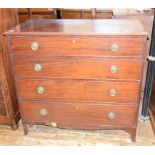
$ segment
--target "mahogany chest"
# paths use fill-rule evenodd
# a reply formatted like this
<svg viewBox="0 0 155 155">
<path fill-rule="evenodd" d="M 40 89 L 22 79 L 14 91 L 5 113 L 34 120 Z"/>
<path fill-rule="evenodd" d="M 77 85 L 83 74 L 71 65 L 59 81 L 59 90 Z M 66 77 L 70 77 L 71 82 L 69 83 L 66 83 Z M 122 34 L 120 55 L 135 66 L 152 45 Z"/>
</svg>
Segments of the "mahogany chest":
<svg viewBox="0 0 155 155">
<path fill-rule="evenodd" d="M 117 19 L 99 20 L 29 20 L 4 33 L 7 37 L 8 41 L 10 61 L 15 83 L 25 134 L 28 134 L 28 126 L 32 124 L 47 124 L 55 127 L 75 129 L 123 129 L 130 133 L 132 141 L 135 141 L 138 114 L 141 91 L 143 68 L 145 57 L 146 44 L 148 33 L 144 31 L 142 25 L 137 20 L 121 20 Z"/>
</svg>

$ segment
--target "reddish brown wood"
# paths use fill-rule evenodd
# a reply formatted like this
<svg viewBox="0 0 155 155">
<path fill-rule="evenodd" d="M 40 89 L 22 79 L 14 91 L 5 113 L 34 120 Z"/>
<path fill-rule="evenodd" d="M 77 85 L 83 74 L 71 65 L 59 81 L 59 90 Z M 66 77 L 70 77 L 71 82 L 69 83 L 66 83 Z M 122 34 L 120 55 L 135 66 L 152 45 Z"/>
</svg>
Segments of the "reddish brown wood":
<svg viewBox="0 0 155 155">
<path fill-rule="evenodd" d="M 113 11 L 108 9 L 106 10 L 101 9 L 97 8 L 96 10 L 96 14 L 95 18 L 98 19 L 112 19 L 113 17 Z"/>
<path fill-rule="evenodd" d="M 136 129 L 138 128 L 134 127 L 129 128 L 125 129 L 129 134 L 130 134 L 132 142 L 135 142 L 136 140 Z"/>
<path fill-rule="evenodd" d="M 96 8 L 92 8 L 94 9 L 91 9 L 92 17 L 90 18 L 95 19 L 96 17 Z"/>
<path fill-rule="evenodd" d="M 27 80 L 16 80 L 18 91 L 18 93 L 21 99 L 33 99 L 50 100 L 65 100 L 70 101 L 68 100 L 77 101 L 86 101 L 107 102 L 117 102 L 134 103 L 138 101 L 139 83 L 140 82 L 122 82 L 102 81 L 96 81 L 92 80 L 90 81 L 86 81 L 80 80 L 82 81 L 74 80 L 42 80 L 44 79 L 38 80 L 40 79 L 34 80 L 29 80 L 25 79 Z M 45 92 L 42 94 L 37 93 L 37 89 L 39 86 L 44 87 Z M 116 96 L 110 96 L 110 90 L 115 88 L 116 92 Z"/>
<path fill-rule="evenodd" d="M 80 18 L 85 19 L 91 19 L 92 17 L 92 12 L 91 9 L 59 9 L 61 13 L 61 18 L 64 19 L 82 19 Z M 96 9 L 96 11 L 95 16 L 94 15 L 95 19 L 111 19 L 113 15 L 113 11 L 111 10 Z"/>
<path fill-rule="evenodd" d="M 24 121 L 23 125 L 24 135 L 27 135 L 28 133 L 28 127 L 29 127 L 28 123 L 25 123 Z"/>
<path fill-rule="evenodd" d="M 73 124 L 74 122 L 80 126 L 86 124 L 90 125 L 107 126 L 124 126 L 129 127 L 135 125 L 135 121 L 136 107 L 134 106 L 120 105 L 106 104 L 102 104 L 96 103 L 98 104 L 78 103 L 69 103 L 71 102 L 65 103 L 58 102 L 54 103 L 30 102 L 26 102 L 20 103 L 24 114 L 24 120 L 28 121 L 29 122 L 36 122 L 45 123 L 43 122 L 52 123 L 60 123 Z M 115 118 L 113 119 L 109 119 L 107 115 L 111 112 L 115 113 Z M 47 115 L 41 115 L 40 112 L 41 109 L 46 109 L 47 111 Z"/>
<path fill-rule="evenodd" d="M 58 9 L 60 10 L 61 18 L 62 19 L 83 19 L 84 17 L 84 11 L 82 10 L 68 9 Z M 90 12 L 89 13 L 90 15 Z"/>
<path fill-rule="evenodd" d="M 0 9 L 0 20 L 1 18 L 0 27 L 0 124 L 10 125 L 12 129 L 16 129 L 17 125 L 18 122 L 20 118 L 19 109 L 17 104 L 16 91 L 15 93 L 14 83 L 10 69 L 9 64 L 10 66 L 9 62 L 8 51 L 6 39 L 3 35 L 4 31 L 8 30 L 9 29 L 17 24 L 18 24 L 17 12 L 16 9 Z"/>
<path fill-rule="evenodd" d="M 141 24 L 138 20 L 121 20 L 117 19 L 97 20 L 83 20 L 79 19 L 57 20 L 39 19 L 41 20 L 29 20 L 13 28 L 6 32 L 4 33 L 6 34 L 19 36 L 23 35 L 25 36 L 29 35 L 32 36 L 37 35 L 42 36 L 46 35 L 50 36 L 57 35 L 55 36 L 64 35 L 66 36 L 71 35 L 76 36 L 80 35 L 84 36 L 91 35 L 95 36 L 95 35 L 99 36 L 106 35 L 113 35 L 114 39 L 117 36 L 121 35 L 126 36 L 131 35 L 136 37 L 141 36 L 145 36 L 149 34 L 143 29 L 143 28 Z"/>
<path fill-rule="evenodd" d="M 0 86 L 0 117 L 6 116 L 5 117 L 7 116 L 5 105 L 4 97 L 2 93 L 2 88 Z M 1 85 L 1 81 L 0 83 Z"/>
<path fill-rule="evenodd" d="M 134 142 L 135 135 L 141 91 L 141 87 L 147 35 L 140 23 L 136 21 L 122 20 L 32 20 L 24 23 L 5 33 L 8 37 L 10 45 L 10 55 L 12 71 L 14 76 L 24 128 L 24 133 L 28 134 L 28 125 L 33 124 L 48 124 L 62 128 L 89 129 L 124 129 L 129 132 Z M 110 65 L 119 65 L 118 73 L 112 74 L 109 70 Z M 39 72 L 34 72 L 34 66 L 36 63 L 43 64 L 43 70 Z M 112 53 L 111 48 L 112 43 L 118 43 L 121 48 L 117 51 Z M 31 49 L 32 42 L 39 42 L 39 48 L 36 52 Z M 113 112 L 117 114 L 115 119 L 110 119 L 106 117 L 109 112 Z M 44 94 L 37 94 L 37 87 L 44 87 Z M 110 89 L 116 89 L 116 96 L 110 96 Z M 43 109 L 43 115 L 40 115 L 40 109 Z"/>
<path fill-rule="evenodd" d="M 32 19 L 32 13 L 31 8 L 27 8 L 29 18 Z"/>
<path fill-rule="evenodd" d="M 56 58 L 50 59 L 46 57 L 42 57 L 41 59 L 37 58 L 31 59 L 24 59 L 14 58 L 13 61 L 14 69 L 14 73 L 16 77 L 27 77 L 48 78 L 60 78 L 58 77 L 65 78 L 71 78 L 80 79 L 84 78 L 87 79 L 96 78 L 104 79 L 108 78 L 112 79 L 133 80 L 139 80 L 141 75 L 142 65 L 142 60 L 138 59 L 130 59 L 132 60 L 126 59 L 121 60 L 115 59 L 114 58 L 112 62 L 111 59 L 103 59 L 99 58 L 93 59 L 83 58 L 85 59 L 72 59 L 62 58 L 64 59 L 59 58 L 55 59 Z M 42 66 L 42 70 L 38 72 L 34 70 L 36 64 L 40 64 Z M 116 73 L 111 73 L 111 67 L 116 65 L 117 69 Z"/>
<path fill-rule="evenodd" d="M 53 19 L 55 18 L 54 13 L 54 11 L 57 9 L 42 8 L 27 8 L 29 9 L 25 8 L 18 8 L 18 15 L 20 23 L 25 21 L 29 19 Z"/>
<path fill-rule="evenodd" d="M 127 37 L 119 36 L 99 36 L 101 37 L 95 36 L 55 36 L 51 37 L 15 37 L 11 38 L 12 52 L 12 54 L 33 55 L 43 55 L 47 54 L 53 56 L 99 56 L 97 57 L 106 56 L 106 57 L 111 56 L 119 57 L 126 56 L 142 56 L 142 51 L 141 44 L 143 43 L 144 39 L 141 37 L 134 37 L 134 38 L 131 36 Z M 32 42 L 38 42 L 40 48 L 36 51 L 32 51 L 31 46 Z M 111 51 L 111 47 L 113 43 L 117 43 L 120 47 L 119 51 L 113 52 Z"/>
</svg>

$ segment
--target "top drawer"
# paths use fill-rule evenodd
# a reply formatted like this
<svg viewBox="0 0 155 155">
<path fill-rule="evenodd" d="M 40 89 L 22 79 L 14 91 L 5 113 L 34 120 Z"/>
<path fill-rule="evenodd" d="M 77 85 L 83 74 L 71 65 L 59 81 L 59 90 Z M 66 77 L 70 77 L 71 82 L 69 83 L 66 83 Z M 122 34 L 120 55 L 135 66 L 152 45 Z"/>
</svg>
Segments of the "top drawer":
<svg viewBox="0 0 155 155">
<path fill-rule="evenodd" d="M 105 36 L 55 36 L 49 37 L 43 36 L 45 37 L 12 37 L 11 40 L 11 44 L 12 54 L 27 55 L 40 55 L 45 54 L 55 56 L 108 56 L 112 56 L 116 57 L 125 56 L 142 56 L 143 38 L 144 37 L 120 36 L 109 36 L 111 37 Z"/>
</svg>

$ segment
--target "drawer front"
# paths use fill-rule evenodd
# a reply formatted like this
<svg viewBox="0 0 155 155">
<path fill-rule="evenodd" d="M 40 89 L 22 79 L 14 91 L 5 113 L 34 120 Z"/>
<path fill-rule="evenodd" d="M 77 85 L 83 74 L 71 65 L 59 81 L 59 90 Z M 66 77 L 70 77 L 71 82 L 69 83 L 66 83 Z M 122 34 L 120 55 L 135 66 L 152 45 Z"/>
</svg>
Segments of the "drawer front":
<svg viewBox="0 0 155 155">
<path fill-rule="evenodd" d="M 56 37 L 51 37 L 12 37 L 11 42 L 12 54 L 33 55 L 45 54 L 49 54 L 53 56 L 120 56 L 142 56 L 142 50 L 143 38 L 141 37 L 120 37 L 116 36 L 108 37 L 87 36 L 89 37 L 79 36 L 72 36 L 68 37 L 64 36 Z"/>
<path fill-rule="evenodd" d="M 79 126 L 83 124 L 90 124 L 102 126 L 132 126 L 135 124 L 135 120 L 137 112 L 137 107 L 133 106 L 119 105 L 111 105 L 91 104 L 73 103 L 75 104 L 69 103 L 50 103 L 24 102 L 19 104 L 21 104 L 24 120 L 27 122 L 37 122 L 42 123 L 47 122 L 45 123 L 50 123 L 56 126 L 56 123 L 77 124 L 79 124 Z"/>
<path fill-rule="evenodd" d="M 107 102 L 137 102 L 138 100 L 139 86 L 139 82 L 119 82 L 105 81 L 75 80 L 19 80 L 19 79 L 15 82 L 17 83 L 18 93 L 20 98 L 25 99 L 34 99 L 57 100 L 78 101 L 88 101 Z"/>
<path fill-rule="evenodd" d="M 25 59 L 17 59 L 13 59 L 14 72 L 17 78 L 18 77 L 30 77 L 51 78 L 59 78 L 57 77 L 66 78 L 74 78 L 78 79 L 87 78 L 87 79 L 94 78 L 108 78 L 113 79 L 111 78 L 118 79 L 124 79 L 139 80 L 140 78 L 142 67 L 142 61 L 139 59 L 124 60 L 112 59 L 114 60 L 100 59 L 93 59 L 95 60 L 87 59 L 75 59 L 77 60 L 69 59 L 53 59 L 49 60 Z"/>
</svg>

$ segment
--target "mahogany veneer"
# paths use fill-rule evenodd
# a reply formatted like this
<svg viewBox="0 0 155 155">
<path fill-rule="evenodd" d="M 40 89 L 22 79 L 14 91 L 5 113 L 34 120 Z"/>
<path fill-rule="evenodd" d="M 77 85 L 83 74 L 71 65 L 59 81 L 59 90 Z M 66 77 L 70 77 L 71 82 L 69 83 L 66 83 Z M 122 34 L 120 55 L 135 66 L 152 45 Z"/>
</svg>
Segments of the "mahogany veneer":
<svg viewBox="0 0 155 155">
<path fill-rule="evenodd" d="M 22 58 L 24 59 L 14 58 L 13 61 L 14 69 L 14 73 L 16 77 L 32 77 L 53 78 L 59 77 L 66 78 L 71 78 L 80 79 L 84 78 L 89 79 L 94 78 L 99 79 L 97 78 L 104 79 L 109 78 L 135 80 L 139 80 L 141 75 L 142 65 L 142 60 L 133 59 L 129 61 L 126 59 L 121 60 L 121 59 L 114 58 L 112 62 L 110 59 L 101 58 L 89 59 L 86 58 L 80 59 L 71 58 L 73 59 L 61 58 L 51 58 L 47 57 L 46 59 L 32 58 Z M 34 68 L 36 64 L 41 64 L 43 68 L 41 72 L 35 72 Z M 111 73 L 111 69 L 115 63 L 116 66 L 119 66 L 118 70 L 115 74 Z"/>
<path fill-rule="evenodd" d="M 135 141 L 138 113 L 141 91 L 141 87 L 143 71 L 143 66 L 145 59 L 145 52 L 148 33 L 144 32 L 142 26 L 138 21 L 132 20 L 29 20 L 4 33 L 8 40 L 9 52 L 12 70 L 14 77 L 24 128 L 25 135 L 28 133 L 28 125 L 33 124 L 46 124 L 62 128 L 87 129 L 123 129 L 127 131 L 131 134 L 132 141 Z"/>
<path fill-rule="evenodd" d="M 48 8 L 18 8 L 18 13 L 19 21 L 20 23 L 25 21 L 29 19 L 55 19 L 55 15 L 56 17 L 55 13 L 56 9 Z"/>
<path fill-rule="evenodd" d="M 84 36 L 79 36 L 77 33 L 77 36 L 60 36 L 44 37 L 44 36 L 39 38 L 34 36 L 30 38 L 31 37 L 24 36 L 26 37 L 16 37 L 12 38 L 11 42 L 12 44 L 12 54 L 18 54 L 25 55 L 29 54 L 33 55 L 48 54 L 52 56 L 99 56 L 97 57 L 106 56 L 136 56 L 142 56 L 141 53 L 141 45 L 143 42 L 143 38 L 136 36 L 134 38 L 131 36 L 126 36 L 124 39 L 124 36 L 97 36 L 93 35 L 89 36 L 88 35 Z M 120 46 L 120 48 L 118 52 L 111 52 L 111 47 L 112 43 L 114 43 L 117 42 Z M 30 47 L 32 42 L 38 42 L 39 44 L 39 48 L 37 52 L 33 52 Z M 76 25 L 75 29 L 78 28 Z M 52 25 L 51 29 L 54 26 Z M 92 23 L 87 23 L 90 24 Z M 82 26 L 81 29 L 83 28 Z"/>
<path fill-rule="evenodd" d="M 0 124 L 3 125 L 7 125 L 11 126 L 12 130 L 13 130 L 17 129 L 18 125 L 18 121 L 20 120 L 20 115 L 19 110 L 16 93 L 13 78 L 10 70 L 9 63 L 10 65 L 8 54 L 7 42 L 5 37 L 3 35 L 4 32 L 17 24 L 18 24 L 17 12 L 16 11 L 18 10 L 14 9 L 0 8 L 0 20 L 1 18 L 0 25 Z"/>
<path fill-rule="evenodd" d="M 24 114 L 24 118 L 29 122 L 38 122 L 42 123 L 46 122 L 50 124 L 51 123 L 53 123 L 51 121 L 64 124 L 73 124 L 73 122 L 77 122 L 75 123 L 78 129 L 82 129 L 84 128 L 80 126 L 83 125 L 92 125 L 92 130 L 93 128 L 99 129 L 105 126 L 122 126 L 129 127 L 134 125 L 135 122 L 136 110 L 138 108 L 132 105 L 131 106 L 125 105 L 112 105 L 96 103 L 97 104 L 91 103 L 87 104 L 79 103 L 60 103 L 62 102 L 56 103 L 51 103 L 46 102 L 42 103 L 36 102 L 29 102 L 27 101 L 22 103 L 22 109 Z M 117 115 L 117 117 L 113 120 L 112 118 L 110 121 L 106 114 L 110 111 L 114 111 Z M 42 117 L 40 114 L 40 108 L 44 108 L 48 109 L 48 115 L 46 115 Z M 134 115 L 134 118 L 129 116 Z M 128 113 L 125 112 L 128 111 Z M 96 109 L 98 110 L 93 110 Z"/>
<path fill-rule="evenodd" d="M 27 80 L 29 79 L 24 80 L 18 79 L 16 83 L 18 87 L 18 93 L 20 97 L 18 98 L 30 99 L 35 100 L 33 99 L 50 100 L 62 100 L 69 101 L 67 100 L 76 101 L 88 101 L 105 102 L 103 101 L 110 102 L 130 102 L 132 103 L 137 102 L 137 94 L 139 90 L 139 83 L 137 82 L 121 82 L 117 81 L 117 82 L 101 80 L 90 80 L 92 81 L 86 80 L 73 80 L 69 79 L 65 80 L 64 79 L 48 80 L 38 79 L 37 82 L 34 78 L 34 80 Z M 39 94 L 37 93 L 37 89 L 39 86 L 44 87 L 44 92 L 43 94 Z M 113 88 L 117 91 L 117 95 L 112 97 L 109 95 L 111 90 Z M 27 92 L 31 92 L 32 93 L 27 93 Z"/>
<path fill-rule="evenodd" d="M 113 15 L 113 11 L 108 9 L 107 10 L 103 9 L 92 9 L 94 10 L 90 9 L 70 9 L 62 8 L 58 8 L 58 11 L 60 11 L 60 15 L 61 19 L 90 19 L 94 18 L 99 19 L 111 19 Z"/>
</svg>

